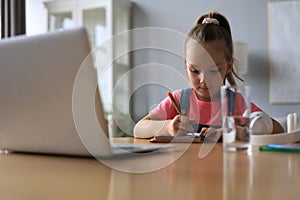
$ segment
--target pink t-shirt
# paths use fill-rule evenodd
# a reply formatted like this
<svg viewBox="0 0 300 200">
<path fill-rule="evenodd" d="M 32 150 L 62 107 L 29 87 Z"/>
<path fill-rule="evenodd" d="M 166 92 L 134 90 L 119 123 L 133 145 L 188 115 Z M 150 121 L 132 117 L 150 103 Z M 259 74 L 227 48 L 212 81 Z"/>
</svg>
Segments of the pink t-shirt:
<svg viewBox="0 0 300 200">
<path fill-rule="evenodd" d="M 189 110 L 187 116 L 196 123 L 206 125 L 217 126 L 221 126 L 221 106 L 220 101 L 205 102 L 198 99 L 194 90 L 192 90 L 190 94 L 190 103 Z M 161 120 L 166 120 L 173 119 L 177 114 L 176 110 L 170 99 L 167 97 L 161 101 L 159 105 L 150 112 L 150 116 L 155 116 Z M 177 103 L 179 104 L 180 96 L 182 90 L 176 90 L 172 92 L 172 93 Z M 251 112 L 263 111 L 253 103 L 251 103 Z M 241 98 L 236 98 L 237 102 L 241 102 Z"/>
</svg>

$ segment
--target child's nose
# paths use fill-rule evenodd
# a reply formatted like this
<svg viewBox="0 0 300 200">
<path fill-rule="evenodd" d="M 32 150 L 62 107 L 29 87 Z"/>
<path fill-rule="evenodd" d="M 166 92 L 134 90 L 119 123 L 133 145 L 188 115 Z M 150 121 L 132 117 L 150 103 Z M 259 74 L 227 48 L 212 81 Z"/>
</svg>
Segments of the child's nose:
<svg viewBox="0 0 300 200">
<path fill-rule="evenodd" d="M 200 73 L 199 76 L 199 82 L 201 83 L 205 83 L 206 75 L 204 73 Z"/>
</svg>

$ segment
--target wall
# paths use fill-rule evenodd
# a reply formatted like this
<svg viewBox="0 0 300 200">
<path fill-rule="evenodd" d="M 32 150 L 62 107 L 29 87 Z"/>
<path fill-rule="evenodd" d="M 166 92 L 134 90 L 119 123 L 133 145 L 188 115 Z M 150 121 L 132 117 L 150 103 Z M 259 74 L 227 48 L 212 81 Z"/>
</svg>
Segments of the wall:
<svg viewBox="0 0 300 200">
<path fill-rule="evenodd" d="M 133 4 L 132 15 L 132 24 L 133 28 L 146 27 L 162 27 L 178 31 L 185 34 L 192 27 L 193 23 L 198 16 L 212 10 L 216 10 L 224 14 L 230 22 L 234 41 L 245 41 L 248 45 L 249 58 L 248 71 L 246 75 L 242 76 L 248 85 L 252 86 L 252 100 L 259 106 L 272 116 L 277 117 L 285 116 L 291 112 L 299 111 L 299 105 L 273 105 L 269 103 L 269 78 L 268 55 L 268 0 L 254 0 L 250 1 L 246 0 L 187 0 L 183 1 L 167 0 L 132 0 Z M 166 96 L 166 92 L 168 88 L 157 85 L 152 85 L 144 86 L 134 92 L 133 103 L 133 115 L 135 120 L 137 120 L 147 113 L 156 103 Z M 136 67 L 148 63 L 161 63 L 170 66 L 184 75 L 183 64 L 182 58 L 175 57 L 157 50 L 148 50 L 133 52 L 133 66 Z M 151 72 L 152 68 L 150 67 L 148 73 L 142 73 L 137 76 L 133 77 L 133 83 L 137 82 L 138 79 L 142 79 L 146 76 L 151 76 L 155 77 L 159 74 Z M 172 78 L 168 74 L 164 74 L 166 78 Z"/>
<path fill-rule="evenodd" d="M 198 16 L 211 10 L 217 10 L 226 15 L 231 25 L 231 27 L 234 41 L 242 41 L 247 43 L 249 55 L 248 73 L 243 77 L 247 84 L 252 87 L 252 97 L 253 101 L 271 115 L 275 117 L 284 116 L 292 112 L 299 111 L 299 105 L 273 105 L 269 103 L 269 78 L 268 55 L 268 0 L 254 0 L 250 1 L 246 0 L 186 0 L 182 1 L 176 0 L 132 0 L 133 4 L 132 9 L 132 28 L 149 27 L 159 27 L 177 31 L 185 35 Z M 162 99 L 166 96 L 166 93 L 169 88 L 156 84 L 151 84 L 139 88 L 134 93 L 132 98 L 133 106 L 133 117 L 135 121 L 143 116 Z M 185 76 L 182 57 L 178 56 L 158 50 L 145 49 L 133 52 L 133 67 L 137 67 L 144 64 L 155 63 L 159 63 L 170 67 Z M 28 34 L 35 34 L 45 32 L 47 27 L 46 18 L 47 13 L 42 3 L 45 0 L 27 0 L 27 26 Z M 150 66 L 146 66 L 150 68 L 145 72 L 140 72 L 137 76 L 133 77 L 133 84 L 135 84 L 141 79 L 145 79 L 146 76 L 155 79 L 158 75 L 163 78 L 172 79 L 169 75 L 170 74 L 155 70 Z"/>
</svg>

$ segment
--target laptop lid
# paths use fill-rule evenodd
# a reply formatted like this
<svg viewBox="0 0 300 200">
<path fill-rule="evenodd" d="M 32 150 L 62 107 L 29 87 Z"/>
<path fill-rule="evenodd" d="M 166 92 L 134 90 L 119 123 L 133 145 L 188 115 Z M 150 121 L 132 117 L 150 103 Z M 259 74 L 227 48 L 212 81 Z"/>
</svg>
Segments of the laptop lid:
<svg viewBox="0 0 300 200">
<path fill-rule="evenodd" d="M 97 88 L 97 77 L 91 56 L 88 56 L 90 49 L 85 28 L 78 28 L 69 30 L 53 32 L 34 36 L 20 36 L 3 40 L 0 41 L 0 139 L 0 149 L 27 152 L 76 155 L 87 155 L 91 153 L 99 155 L 107 155 L 111 154 L 110 144 L 105 136 L 108 136 L 107 125 L 104 115 L 100 97 Z M 92 119 L 95 112 L 97 123 Z M 93 111 L 91 115 L 86 112 Z"/>
</svg>

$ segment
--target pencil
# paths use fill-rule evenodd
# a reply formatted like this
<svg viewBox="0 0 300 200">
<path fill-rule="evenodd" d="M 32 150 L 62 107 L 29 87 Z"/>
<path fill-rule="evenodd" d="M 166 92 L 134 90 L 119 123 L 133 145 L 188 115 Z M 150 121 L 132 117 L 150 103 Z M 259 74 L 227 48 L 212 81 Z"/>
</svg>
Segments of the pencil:
<svg viewBox="0 0 300 200">
<path fill-rule="evenodd" d="M 262 146 L 258 148 L 262 151 L 271 151 L 286 152 L 296 152 L 300 153 L 300 149 L 287 148 L 279 147 L 278 147 Z"/>
<path fill-rule="evenodd" d="M 170 91 L 169 93 L 168 91 L 168 95 L 175 108 L 179 115 L 181 115 L 181 111 L 179 107 L 179 106 L 175 100 L 175 99 Z"/>
</svg>

